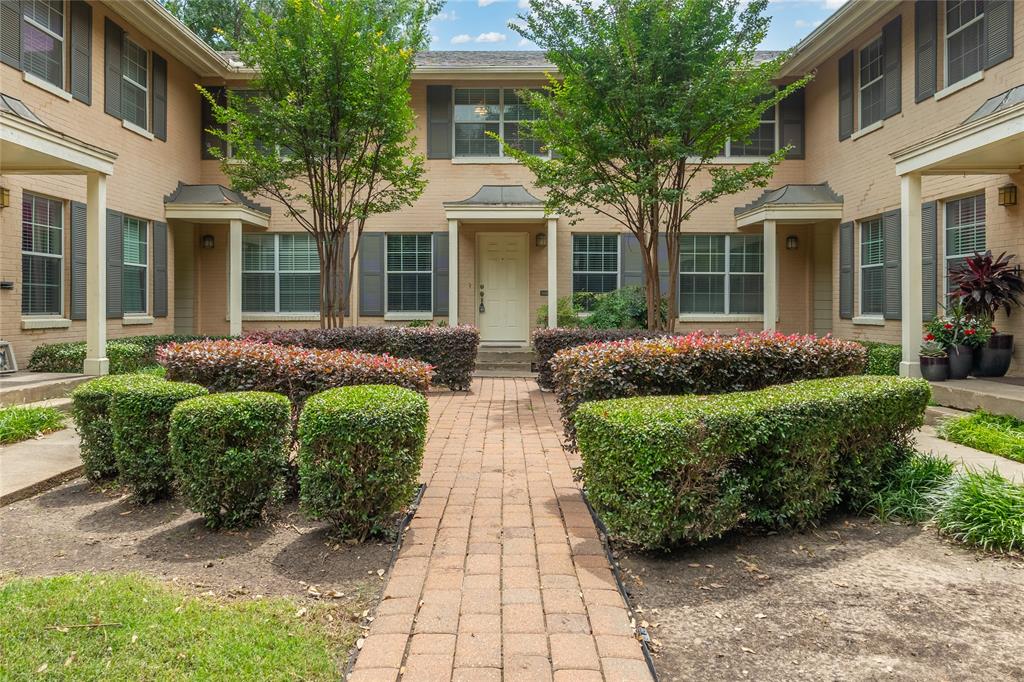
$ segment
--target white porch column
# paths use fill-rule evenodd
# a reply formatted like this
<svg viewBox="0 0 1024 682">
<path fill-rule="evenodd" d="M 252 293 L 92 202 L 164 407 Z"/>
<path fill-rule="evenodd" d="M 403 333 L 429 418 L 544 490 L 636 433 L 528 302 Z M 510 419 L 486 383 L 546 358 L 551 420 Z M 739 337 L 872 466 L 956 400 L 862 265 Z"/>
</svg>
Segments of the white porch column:
<svg viewBox="0 0 1024 682">
<path fill-rule="evenodd" d="M 902 358 L 900 369 L 900 376 L 920 377 L 920 367 L 918 353 L 923 315 L 922 276 L 921 174 L 910 173 L 900 176 L 901 186 L 901 327 Z"/>
<path fill-rule="evenodd" d="M 87 351 L 83 369 L 85 374 L 97 376 L 107 374 L 109 370 L 109 362 L 106 356 L 106 217 L 106 175 L 99 173 L 88 173 L 87 178 L 87 206 L 86 283 L 87 299 L 86 322 Z"/>
<path fill-rule="evenodd" d="M 558 298 L 557 287 L 557 218 L 547 218 L 547 250 L 548 262 L 547 267 L 548 303 L 548 328 L 554 328 L 558 327 L 557 312 L 557 302 Z"/>
<path fill-rule="evenodd" d="M 448 322 L 450 326 L 457 326 L 459 318 L 459 303 L 458 299 L 459 285 L 459 271 L 458 248 L 459 232 L 458 227 L 459 221 L 455 219 L 448 219 L 449 276 L 448 287 L 448 303 L 449 307 Z"/>
<path fill-rule="evenodd" d="M 230 221 L 229 258 L 229 335 L 238 336 L 242 333 L 242 224 L 240 219 L 234 219 Z"/>
<path fill-rule="evenodd" d="M 775 220 L 765 220 L 763 226 L 763 330 L 772 332 L 776 330 L 778 286 L 778 274 L 777 233 Z"/>
</svg>

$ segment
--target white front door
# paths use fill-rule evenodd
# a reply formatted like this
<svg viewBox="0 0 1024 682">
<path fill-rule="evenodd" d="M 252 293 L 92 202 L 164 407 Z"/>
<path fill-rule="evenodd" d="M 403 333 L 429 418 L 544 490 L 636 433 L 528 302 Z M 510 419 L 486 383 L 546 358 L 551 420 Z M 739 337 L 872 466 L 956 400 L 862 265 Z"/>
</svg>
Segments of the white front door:
<svg viewBox="0 0 1024 682">
<path fill-rule="evenodd" d="M 478 311 L 477 318 L 482 341 L 493 342 L 524 343 L 528 339 L 528 233 L 480 233 L 478 237 L 478 280 L 475 304 Z"/>
</svg>

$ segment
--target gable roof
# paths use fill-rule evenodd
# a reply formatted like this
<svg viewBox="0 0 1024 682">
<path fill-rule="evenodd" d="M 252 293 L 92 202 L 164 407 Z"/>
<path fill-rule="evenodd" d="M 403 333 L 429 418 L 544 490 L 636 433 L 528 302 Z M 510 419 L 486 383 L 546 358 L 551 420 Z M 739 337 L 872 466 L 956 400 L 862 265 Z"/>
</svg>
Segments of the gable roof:
<svg viewBox="0 0 1024 682">
<path fill-rule="evenodd" d="M 261 213 L 270 214 L 271 208 L 257 204 L 240 192 L 217 184 L 187 184 L 180 182 L 171 194 L 164 196 L 164 204 L 227 206 L 232 205 L 240 205 Z"/>
<path fill-rule="evenodd" d="M 742 215 L 765 205 L 780 206 L 830 205 L 843 203 L 843 198 L 832 190 L 830 185 L 826 182 L 818 184 L 788 184 L 778 188 L 767 190 L 751 203 L 734 209 L 735 215 Z"/>
</svg>

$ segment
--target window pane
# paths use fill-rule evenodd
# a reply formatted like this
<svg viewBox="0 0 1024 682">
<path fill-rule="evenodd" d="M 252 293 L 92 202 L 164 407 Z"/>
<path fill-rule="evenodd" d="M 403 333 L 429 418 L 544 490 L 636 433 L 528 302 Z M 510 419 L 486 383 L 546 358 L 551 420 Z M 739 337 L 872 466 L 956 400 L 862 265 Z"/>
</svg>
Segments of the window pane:
<svg viewBox="0 0 1024 682">
<path fill-rule="evenodd" d="M 60 201 L 23 193 L 22 232 L 22 251 L 60 256 L 62 252 L 62 245 L 63 205 Z"/>
<path fill-rule="evenodd" d="M 58 257 L 22 254 L 22 313 L 27 314 L 48 314 L 59 315 L 61 311 L 61 279 L 62 259 Z"/>
<path fill-rule="evenodd" d="M 125 37 L 122 60 L 122 115 L 124 119 L 144 129 L 148 127 L 147 100 L 148 79 L 147 75 L 148 61 L 148 52 L 130 40 Z"/>
<path fill-rule="evenodd" d="M 725 275 L 693 275 L 687 274 L 680 277 L 680 290 L 681 312 L 686 313 L 725 313 Z"/>
<path fill-rule="evenodd" d="M 123 285 L 122 289 L 123 309 L 124 313 L 146 313 L 146 267 L 126 264 L 123 270 Z"/>
<path fill-rule="evenodd" d="M 768 156 L 775 152 L 775 122 L 762 122 L 753 133 L 748 143 L 737 141 L 731 142 L 730 151 L 730 156 Z"/>
<path fill-rule="evenodd" d="M 729 275 L 729 314 L 761 314 L 763 310 L 763 274 L 748 274 L 736 275 Z"/>
<path fill-rule="evenodd" d="M 454 91 L 455 104 L 455 122 L 482 122 L 491 121 L 496 122 L 500 120 L 499 93 L 499 88 L 461 88 Z"/>
<path fill-rule="evenodd" d="M 946 4 L 946 30 L 947 34 L 951 33 L 983 14 L 983 0 L 948 0 Z"/>
<path fill-rule="evenodd" d="M 511 146 L 535 155 L 547 155 L 546 151 L 539 140 L 526 134 L 525 128 L 520 125 L 520 121 L 536 120 L 539 116 L 539 111 L 527 105 L 515 90 L 507 88 L 504 92 L 504 141 Z"/>
<path fill-rule="evenodd" d="M 949 202 L 946 206 L 946 256 L 971 256 L 986 249 L 985 208 L 985 198 L 983 194 Z"/>
<path fill-rule="evenodd" d="M 497 140 L 491 137 L 486 133 L 491 133 L 495 135 L 499 134 L 499 123 L 455 123 L 455 156 L 497 156 L 499 152 L 499 144 Z"/>
<path fill-rule="evenodd" d="M 967 0 L 959 1 L 950 0 L 946 5 L 946 25 L 947 83 L 952 84 L 982 69 L 983 63 L 984 23 L 982 19 L 983 5 L 980 0 Z"/>
<path fill-rule="evenodd" d="M 573 234 L 573 293 L 587 292 L 592 293 L 605 293 L 613 291 L 618 288 L 618 234 Z"/>
<path fill-rule="evenodd" d="M 432 308 L 432 239 L 429 233 L 417 234 L 387 234 L 387 311 L 392 312 L 430 312 Z"/>
<path fill-rule="evenodd" d="M 883 310 L 883 266 L 877 266 L 861 268 L 861 313 L 866 314 L 882 314 Z"/>
<path fill-rule="evenodd" d="M 387 311 L 392 312 L 428 312 L 432 311 L 431 298 L 431 273 L 389 273 L 387 277 Z"/>
<path fill-rule="evenodd" d="M 319 272 L 319 258 L 313 236 L 301 232 L 300 234 L 278 234 L 280 255 L 280 270 L 285 271 L 294 271 Z"/>
<path fill-rule="evenodd" d="M 25 71 L 41 78 L 63 89 L 63 45 L 64 27 L 63 4 L 62 0 L 37 1 L 31 2 L 22 2 L 23 13 L 28 21 L 22 22 L 22 64 Z"/>
<path fill-rule="evenodd" d="M 419 234 L 387 234 L 387 271 L 432 271 L 432 259 L 431 236 L 428 232 Z"/>
<path fill-rule="evenodd" d="M 242 266 L 243 272 L 273 272 L 275 268 L 275 235 L 266 234 L 262 235 L 244 234 L 242 244 Z"/>
<path fill-rule="evenodd" d="M 275 276 L 273 272 L 267 273 L 249 273 L 243 272 L 242 279 L 242 312 L 275 312 Z"/>
<path fill-rule="evenodd" d="M 147 222 L 139 219 L 126 217 L 124 221 L 123 234 L 123 259 L 125 264 L 147 265 Z"/>
<path fill-rule="evenodd" d="M 319 272 L 313 273 L 293 273 L 281 272 L 280 277 L 280 312 L 319 312 L 320 306 L 319 292 L 320 282 Z"/>
<path fill-rule="evenodd" d="M 861 264 L 866 266 L 873 265 L 881 265 L 884 261 L 884 236 L 881 219 L 874 219 L 876 220 L 866 221 L 861 224 Z"/>
<path fill-rule="evenodd" d="M 706 235 L 684 234 L 682 238 L 680 253 L 681 263 L 681 272 L 685 273 L 694 272 L 725 272 L 725 235 Z"/>
<path fill-rule="evenodd" d="M 761 235 L 731 235 L 729 240 L 730 264 L 730 272 L 759 273 L 763 272 L 763 239 Z"/>
</svg>

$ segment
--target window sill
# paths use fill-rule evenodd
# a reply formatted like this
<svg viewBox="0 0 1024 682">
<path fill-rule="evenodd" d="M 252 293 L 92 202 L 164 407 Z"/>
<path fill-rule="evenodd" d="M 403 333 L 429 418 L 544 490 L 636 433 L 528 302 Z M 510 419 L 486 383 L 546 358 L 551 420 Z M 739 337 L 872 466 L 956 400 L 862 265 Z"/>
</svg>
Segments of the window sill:
<svg viewBox="0 0 1024 682">
<path fill-rule="evenodd" d="M 726 156 L 722 157 L 715 157 L 707 161 L 707 164 L 716 165 L 751 165 L 751 164 L 764 162 L 770 157 L 764 156 Z M 699 161 L 699 159 L 692 159 L 693 163 Z"/>
<path fill-rule="evenodd" d="M 981 70 L 936 92 L 933 97 L 937 102 L 984 79 L 984 70 Z"/>
<path fill-rule="evenodd" d="M 242 312 L 242 322 L 275 321 L 319 321 L 320 317 L 319 313 L 298 312 L 292 313 L 268 313 L 250 312 L 248 313 Z M 226 316 L 225 320 L 230 320 Z"/>
<path fill-rule="evenodd" d="M 884 127 L 884 120 L 879 120 L 851 134 L 850 139 L 852 140 L 856 140 L 880 129 Z"/>
<path fill-rule="evenodd" d="M 37 317 L 24 317 L 21 321 L 21 330 L 64 329 L 71 327 L 71 320 L 67 318 L 46 316 L 41 316 Z"/>
<path fill-rule="evenodd" d="M 72 97 L 71 93 L 33 74 L 23 72 L 23 81 L 37 87 L 66 101 L 71 101 Z"/>
<path fill-rule="evenodd" d="M 862 315 L 853 318 L 851 322 L 855 325 L 870 326 L 884 326 L 886 321 L 881 315 Z"/>
<path fill-rule="evenodd" d="M 682 314 L 677 318 L 681 322 L 763 322 L 763 315 L 757 314 Z"/>
<path fill-rule="evenodd" d="M 512 157 L 455 157 L 453 156 L 451 160 L 452 164 L 459 165 L 498 165 L 519 164 L 518 160 Z"/>
<path fill-rule="evenodd" d="M 123 128 L 143 137 L 149 140 L 154 140 L 155 138 L 152 133 L 128 121 L 122 120 Z"/>
<path fill-rule="evenodd" d="M 383 318 L 387 321 L 408 321 L 429 320 L 433 320 L 434 316 L 432 312 L 386 312 Z"/>
<path fill-rule="evenodd" d="M 122 326 L 150 325 L 154 324 L 155 320 L 152 316 L 141 314 L 135 315 L 126 315 L 122 317 Z"/>
</svg>

